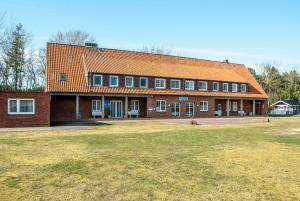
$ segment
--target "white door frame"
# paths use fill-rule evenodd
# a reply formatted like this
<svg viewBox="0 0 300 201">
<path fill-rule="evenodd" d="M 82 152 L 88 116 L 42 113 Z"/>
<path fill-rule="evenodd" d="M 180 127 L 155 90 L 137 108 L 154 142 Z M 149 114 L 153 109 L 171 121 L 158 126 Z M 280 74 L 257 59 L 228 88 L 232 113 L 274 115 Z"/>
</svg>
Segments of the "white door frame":
<svg viewBox="0 0 300 201">
<path fill-rule="evenodd" d="M 186 116 L 191 117 L 194 117 L 195 113 L 194 114 L 195 110 L 195 104 L 191 102 L 187 103 L 186 102 L 186 107 L 187 107 L 188 107 L 188 109 L 188 110 L 190 114 L 190 106 L 189 107 L 188 106 L 189 105 L 192 105 L 193 110 L 192 111 L 192 116 L 189 114 L 186 114 Z"/>
<path fill-rule="evenodd" d="M 115 112 L 114 116 L 113 114 L 110 114 L 111 118 L 123 118 L 123 108 L 122 101 L 120 100 L 111 100 L 110 103 L 110 113 L 112 110 L 112 104 L 114 108 L 116 104 L 119 103 L 120 103 L 120 108 L 121 106 L 120 111 L 121 112 L 120 116 L 116 116 L 115 117 L 115 113 L 117 115 L 117 111 L 115 107 L 114 113 Z"/>
<path fill-rule="evenodd" d="M 220 102 L 217 106 L 218 115 L 221 116 L 222 116 L 222 104 Z M 220 110 L 219 108 L 220 105 Z"/>
<path fill-rule="evenodd" d="M 178 116 L 174 116 L 174 117 L 180 117 L 181 115 L 181 111 L 180 110 L 181 106 L 180 102 L 175 102 L 171 104 L 171 113 L 172 113 L 172 109 L 174 109 L 172 107 L 175 106 L 175 111 L 176 109 L 175 103 L 176 104 L 178 104 Z M 174 115 L 171 114 L 172 117 Z"/>
</svg>

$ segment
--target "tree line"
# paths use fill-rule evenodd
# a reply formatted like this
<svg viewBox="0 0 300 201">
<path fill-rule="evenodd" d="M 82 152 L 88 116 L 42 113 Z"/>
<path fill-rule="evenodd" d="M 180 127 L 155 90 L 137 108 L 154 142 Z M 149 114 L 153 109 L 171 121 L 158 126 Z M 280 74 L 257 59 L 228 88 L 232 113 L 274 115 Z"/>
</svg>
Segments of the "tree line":
<svg viewBox="0 0 300 201">
<path fill-rule="evenodd" d="M 31 48 L 31 44 L 32 34 L 25 29 L 23 25 L 19 23 L 9 28 L 5 25 L 3 17 L 0 17 L 0 91 L 17 91 L 21 90 L 30 91 L 44 91 L 45 79 L 46 50 L 43 46 L 38 50 Z M 289 99 L 300 100 L 300 79 L 299 72 L 295 70 L 291 70 L 290 72 L 281 72 L 273 65 L 267 64 L 263 66 L 261 73 L 257 73 L 252 67 L 248 69 L 261 85 L 268 95 L 270 104 L 280 99 Z M 80 30 L 71 30 L 67 32 L 58 32 L 50 37 L 49 41 L 53 42 L 79 45 L 83 45 L 87 42 L 95 42 L 95 39 L 90 34 Z M 152 45 L 144 45 L 139 51 L 150 53 L 169 54 L 173 51 L 171 48 L 166 48 L 162 46 Z"/>
<path fill-rule="evenodd" d="M 4 22 L 4 18 L 0 16 L 0 91 L 43 91 L 45 83 L 46 48 L 42 46 L 39 50 L 32 48 L 31 42 L 32 38 L 32 34 L 26 30 L 21 23 L 11 26 L 6 26 Z M 49 41 L 58 43 L 62 43 L 80 45 L 84 45 L 85 41 L 94 42 L 94 38 L 84 31 L 78 30 L 72 30 L 64 33 L 58 32 L 51 37 Z"/>
<path fill-rule="evenodd" d="M 278 69 L 278 68 L 273 65 L 269 64 L 267 64 L 262 67 L 262 71 L 261 73 L 257 73 L 253 68 L 249 68 L 249 70 L 263 88 L 268 95 L 269 97 L 269 103 L 271 104 L 281 99 L 283 99 L 300 100 L 300 76 L 298 71 L 294 69 L 288 72 L 283 72 L 281 73 Z"/>
</svg>

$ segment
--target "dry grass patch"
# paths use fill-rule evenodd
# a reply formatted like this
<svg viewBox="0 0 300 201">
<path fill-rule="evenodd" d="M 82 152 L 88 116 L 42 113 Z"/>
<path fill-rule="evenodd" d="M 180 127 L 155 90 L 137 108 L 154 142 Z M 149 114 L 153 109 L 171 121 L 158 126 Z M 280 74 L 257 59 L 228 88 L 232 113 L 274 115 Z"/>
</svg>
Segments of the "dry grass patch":
<svg viewBox="0 0 300 201">
<path fill-rule="evenodd" d="M 298 175 L 300 174 L 300 135 L 283 135 L 287 130 L 297 128 L 300 118 L 273 118 L 270 123 L 261 123 L 240 125 L 196 126 L 146 122 L 140 123 L 126 123 L 88 127 L 82 130 L 61 130 L 30 132 L 18 132 L 0 133 L 0 200 L 294 200 L 300 197 L 300 183 Z"/>
</svg>

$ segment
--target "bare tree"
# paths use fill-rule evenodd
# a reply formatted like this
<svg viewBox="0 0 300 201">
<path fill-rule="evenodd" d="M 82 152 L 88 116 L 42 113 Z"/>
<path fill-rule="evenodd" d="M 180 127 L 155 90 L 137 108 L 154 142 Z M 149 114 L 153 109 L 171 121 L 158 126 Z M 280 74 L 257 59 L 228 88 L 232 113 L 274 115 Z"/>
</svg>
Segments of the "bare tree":
<svg viewBox="0 0 300 201">
<path fill-rule="evenodd" d="M 141 49 L 140 51 L 147 53 L 160 54 L 170 55 L 173 51 L 172 49 L 161 45 L 144 45 Z"/>
<path fill-rule="evenodd" d="M 69 31 L 64 33 L 60 32 L 58 32 L 50 38 L 50 41 L 53 42 L 66 44 L 83 45 L 86 43 L 84 42 L 95 42 L 95 39 L 88 33 L 84 31 L 80 30 L 71 30 Z"/>
</svg>

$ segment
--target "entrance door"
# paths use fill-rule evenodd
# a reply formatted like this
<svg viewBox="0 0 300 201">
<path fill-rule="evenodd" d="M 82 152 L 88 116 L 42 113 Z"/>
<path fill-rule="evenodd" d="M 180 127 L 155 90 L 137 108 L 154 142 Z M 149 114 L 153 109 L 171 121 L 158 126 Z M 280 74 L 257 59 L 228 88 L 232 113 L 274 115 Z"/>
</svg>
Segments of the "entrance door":
<svg viewBox="0 0 300 201">
<path fill-rule="evenodd" d="M 218 104 L 217 107 L 218 116 L 222 116 L 222 104 Z"/>
<path fill-rule="evenodd" d="M 177 103 L 172 103 L 171 106 L 171 115 L 176 117 L 180 117 L 180 103 L 176 102 Z"/>
<path fill-rule="evenodd" d="M 255 102 L 255 114 L 257 115 L 261 115 L 262 111 L 261 112 L 262 105 L 261 107 L 261 102 Z"/>
<path fill-rule="evenodd" d="M 122 101 L 111 101 L 110 104 L 110 112 L 111 118 L 122 118 L 123 114 L 122 116 Z"/>
<path fill-rule="evenodd" d="M 189 117 L 193 117 L 194 115 L 194 104 L 192 103 L 187 103 L 186 106 L 186 115 Z"/>
</svg>

